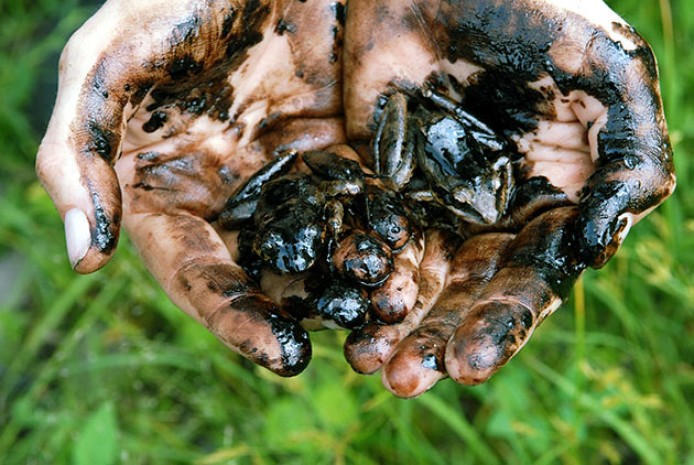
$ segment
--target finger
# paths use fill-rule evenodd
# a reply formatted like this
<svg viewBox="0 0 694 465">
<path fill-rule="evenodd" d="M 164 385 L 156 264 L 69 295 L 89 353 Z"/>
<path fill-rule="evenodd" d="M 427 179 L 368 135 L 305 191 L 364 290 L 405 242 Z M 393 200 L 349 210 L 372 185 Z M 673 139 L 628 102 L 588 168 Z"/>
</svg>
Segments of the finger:
<svg viewBox="0 0 694 465">
<path fill-rule="evenodd" d="M 142 255 L 146 265 L 176 305 L 204 325 L 227 346 L 254 362 L 284 376 L 292 376 L 302 371 L 310 361 L 311 349 L 307 334 L 294 319 L 281 312 L 275 304 L 259 290 L 240 267 L 233 262 L 225 244 L 206 221 L 189 215 L 139 214 L 128 215 L 126 225 L 134 243 Z"/>
<path fill-rule="evenodd" d="M 386 102 L 380 98 L 399 87 L 417 88 L 436 70 L 439 50 L 436 37 L 427 34 L 431 27 L 422 9 L 427 9 L 426 13 L 435 13 L 437 8 L 434 4 L 422 6 L 423 2 L 410 2 L 405 9 L 401 1 L 387 0 L 378 2 L 366 1 L 353 2 L 347 10 L 345 33 L 349 39 L 345 44 L 343 55 L 345 66 L 350 71 L 344 75 L 344 99 L 347 138 L 351 141 L 365 142 L 373 139 Z M 467 64 L 447 62 L 449 74 L 455 75 L 459 68 L 465 68 Z"/>
<path fill-rule="evenodd" d="M 540 215 L 524 228 L 509 246 L 496 274 L 464 317 L 446 347 L 445 362 L 447 373 L 457 382 L 465 384 L 477 384 L 486 380 L 513 357 L 525 344 L 539 324 L 561 304 L 585 266 L 580 260 L 573 237 L 576 218 L 578 214 L 576 206 L 555 209 Z"/>
<path fill-rule="evenodd" d="M 401 321 L 413 308 L 417 299 L 420 277 L 420 266 L 424 253 L 424 243 L 423 236 L 418 233 L 393 259 L 393 271 L 383 285 L 371 293 L 371 300 L 374 315 L 383 322 L 391 324 Z"/>
<path fill-rule="evenodd" d="M 59 87 L 55 108 L 37 157 L 37 172 L 64 220 L 69 259 L 77 272 L 95 271 L 109 260 L 117 244 L 121 218 L 121 200 L 116 177 L 111 166 L 119 154 L 124 123 L 124 109 L 128 104 L 135 105 L 147 90 L 142 77 L 144 61 L 139 59 L 140 48 L 135 45 L 149 42 L 141 28 L 162 11 L 167 11 L 174 15 L 180 13 L 181 7 L 163 7 L 164 1 L 144 4 L 128 0 L 108 2 L 71 38 L 61 57 Z M 128 41 L 127 36 L 137 32 L 137 36 Z M 133 66 L 129 70 L 125 63 L 129 63 Z"/>
<path fill-rule="evenodd" d="M 655 58 L 648 44 L 634 32 L 630 31 L 633 48 L 626 57 L 620 44 L 607 39 L 593 41 L 586 51 L 584 67 L 601 76 L 599 82 L 591 82 L 592 86 L 609 89 L 600 99 L 601 106 L 576 107 L 575 111 L 579 119 L 587 124 L 594 123 L 589 132 L 589 142 L 599 165 L 596 171 L 589 179 L 579 202 L 581 214 L 576 225 L 579 244 L 590 264 L 599 269 L 614 254 L 632 225 L 671 194 L 675 186 L 673 159 L 661 102 Z"/>
<path fill-rule="evenodd" d="M 344 349 L 346 358 L 354 370 L 360 373 L 371 374 L 378 370 L 388 358 L 395 347 L 410 331 L 418 325 L 429 311 L 444 287 L 446 276 L 449 270 L 451 254 L 457 245 L 457 239 L 445 232 L 440 230 L 427 231 L 424 238 L 425 244 L 424 254 L 420 266 L 419 291 L 415 305 L 401 323 L 392 325 L 385 325 L 379 322 L 370 323 L 359 329 L 355 330 L 348 336 Z"/>
<path fill-rule="evenodd" d="M 93 69 L 113 39 L 114 25 L 103 17 L 110 7 L 105 7 L 75 34 L 65 48 L 61 57 L 59 86 L 55 109 L 37 155 L 37 173 L 64 220 L 68 255 L 73 268 L 80 272 L 90 272 L 103 266 L 110 258 L 117 244 L 121 213 L 121 200 L 116 177 L 111 166 L 118 144 L 116 134 L 120 129 L 118 101 L 109 106 L 104 95 L 108 89 L 101 89 Z M 109 123 L 100 121 L 97 115 L 84 114 L 86 101 L 91 101 L 85 108 L 116 113 Z M 103 29 L 102 34 L 97 34 L 97 29 Z"/>
<path fill-rule="evenodd" d="M 444 290 L 438 298 L 434 306 L 419 325 L 405 338 L 396 347 L 382 371 L 382 379 L 385 387 L 399 397 L 407 398 L 417 396 L 429 389 L 438 381 L 447 376 L 445 369 L 445 356 L 446 344 L 489 281 L 497 271 L 499 262 L 514 236 L 510 234 L 492 233 L 477 236 L 466 241 L 456 253 L 451 265 Z"/>
<path fill-rule="evenodd" d="M 188 0 L 172 3 L 159 0 L 144 3 L 131 0 L 110 0 L 69 40 L 61 58 L 59 87 L 55 108 L 37 156 L 37 173 L 65 221 L 68 254 L 73 267 L 80 272 L 94 271 L 105 264 L 114 252 L 118 238 L 121 219 L 121 200 L 117 178 L 112 168 L 124 145 L 123 137 L 128 121 L 153 88 L 179 80 L 191 80 L 196 75 L 217 67 L 222 60 L 230 62 L 255 42 L 245 39 L 257 37 L 252 33 L 266 17 L 247 10 L 263 6 L 222 5 L 218 8 L 201 9 L 199 2 Z M 161 139 L 161 134 L 152 135 L 158 122 L 167 115 L 153 115 L 150 121 L 143 124 L 129 136 L 130 146 L 147 145 Z M 233 50 L 226 48 L 229 42 L 234 42 Z"/>
<path fill-rule="evenodd" d="M 498 224 L 510 227 L 515 231 L 519 230 L 539 214 L 550 209 L 565 206 L 575 205 L 562 190 L 551 184 L 547 178 L 543 176 L 529 178 L 521 184 L 516 186 L 513 196 L 511 207 L 510 205 L 511 213 Z"/>
</svg>

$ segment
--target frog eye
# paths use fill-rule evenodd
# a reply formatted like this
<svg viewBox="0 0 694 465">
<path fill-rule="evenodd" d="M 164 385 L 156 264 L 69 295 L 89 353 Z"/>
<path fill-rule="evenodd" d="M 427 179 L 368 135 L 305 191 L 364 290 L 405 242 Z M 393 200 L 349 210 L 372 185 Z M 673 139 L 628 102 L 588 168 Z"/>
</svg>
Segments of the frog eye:
<svg viewBox="0 0 694 465">
<path fill-rule="evenodd" d="M 394 236 L 399 235 L 403 228 L 399 227 L 401 226 L 394 225 L 390 228 L 389 233 Z"/>
</svg>

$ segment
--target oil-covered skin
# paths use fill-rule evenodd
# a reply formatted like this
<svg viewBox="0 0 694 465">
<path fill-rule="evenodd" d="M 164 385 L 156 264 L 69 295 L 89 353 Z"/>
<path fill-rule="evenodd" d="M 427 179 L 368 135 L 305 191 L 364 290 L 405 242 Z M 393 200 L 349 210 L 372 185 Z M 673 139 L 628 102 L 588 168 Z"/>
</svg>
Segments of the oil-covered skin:
<svg viewBox="0 0 694 465">
<path fill-rule="evenodd" d="M 386 2 L 350 4 L 348 25 L 345 61 L 357 63 L 352 72 L 346 75 L 345 94 L 349 140 L 366 145 L 376 132 L 389 95 L 399 92 L 413 93 L 430 86 L 457 102 L 515 142 L 524 179 L 531 181 L 517 198 L 527 219 L 549 209 L 518 235 L 540 257 L 557 259 L 553 268 L 538 262 L 526 264 L 525 272 L 505 267 L 491 281 L 488 292 L 496 295 L 491 303 L 470 303 L 471 312 L 451 341 L 444 368 L 458 382 L 473 384 L 487 379 L 526 343 L 533 328 L 561 302 L 558 291 L 544 284 L 557 280 L 569 286 L 574 279 L 563 279 L 565 273 L 577 273 L 563 258 L 569 257 L 594 267 L 601 267 L 623 240 L 630 225 L 668 197 L 674 186 L 672 157 L 659 94 L 657 72 L 649 47 L 631 28 L 599 2 L 582 3 L 580 11 L 569 2 L 479 1 L 474 2 L 418 1 L 403 9 L 401 1 Z M 371 370 L 388 360 L 401 338 L 397 329 L 368 327 L 349 341 L 348 358 L 357 371 Z M 389 366 L 386 386 L 395 372 L 417 378 L 410 365 L 432 360 L 408 356 Z M 553 220 L 553 208 L 570 203 L 580 205 L 568 225 Z M 545 241 L 549 236 L 573 243 L 572 254 Z M 535 229 L 545 221 L 546 230 Z M 367 340 L 370 351 L 361 346 Z M 543 177 L 550 183 L 536 182 Z"/>
<path fill-rule="evenodd" d="M 464 316 L 446 347 L 445 363 L 448 374 L 460 384 L 477 384 L 486 380 L 512 358 L 527 342 L 534 331 L 544 319 L 556 310 L 567 297 L 576 280 L 587 266 L 575 242 L 574 230 L 579 214 L 577 207 L 565 207 L 552 210 L 539 216 L 518 234 L 508 247 L 499 263 L 499 269 Z"/>
<path fill-rule="evenodd" d="M 420 264 L 422 260 L 424 251 L 423 236 L 419 230 L 415 235 L 410 237 L 407 243 L 398 253 L 393 256 L 393 270 L 383 284 L 371 291 L 372 314 L 380 321 L 390 324 L 402 321 L 415 305 L 419 291 L 420 277 Z"/>
<path fill-rule="evenodd" d="M 297 373 L 307 364 L 311 348 L 296 319 L 281 312 L 237 266 L 224 233 L 211 226 L 231 194 L 280 150 L 308 151 L 348 142 L 370 163 L 368 150 L 388 95 L 432 89 L 456 102 L 515 142 L 526 179 L 543 176 L 579 208 L 573 231 L 581 259 L 598 268 L 616 251 L 631 225 L 669 195 L 674 187 L 673 163 L 659 94 L 656 64 L 646 43 L 600 1 L 502 0 L 449 1 L 350 0 L 349 8 L 335 0 L 217 1 L 110 0 L 69 42 L 61 61 L 61 80 L 54 114 L 39 151 L 36 170 L 65 220 L 69 259 L 77 271 L 90 272 L 105 264 L 115 249 L 122 221 L 150 270 L 176 304 L 207 327 L 231 348 L 284 376 Z M 355 337 L 351 361 L 362 368 L 383 357 L 379 328 L 368 339 Z M 480 374 L 457 368 L 458 379 L 481 379 L 495 370 L 493 365 Z M 543 292 L 543 286 L 532 287 L 532 277 L 522 285 L 526 299 Z M 527 237 L 549 256 L 558 251 L 540 238 Z M 416 305 L 403 322 L 414 328 L 420 311 Z M 458 353 L 469 355 L 484 345 L 458 345 Z M 505 338 L 498 337 L 497 354 L 510 354 Z M 486 360 L 498 366 L 508 360 L 505 355 Z M 548 268 L 547 283 L 563 272 Z M 481 334 L 472 320 L 466 326 L 472 334 Z M 551 210 L 541 217 L 552 230 Z M 525 315 L 496 307 L 498 314 Z"/>
<path fill-rule="evenodd" d="M 456 251 L 447 276 L 444 288 L 432 308 L 417 327 L 394 348 L 382 370 L 383 385 L 398 396 L 407 398 L 417 396 L 430 388 L 438 381 L 446 377 L 445 354 L 448 341 L 465 318 L 476 299 L 498 270 L 499 263 L 515 235 L 504 233 L 489 233 L 476 236 L 468 240 Z"/>
<path fill-rule="evenodd" d="M 121 220 L 152 273 L 178 306 L 202 323 L 232 349 L 282 375 L 295 375 L 307 365 L 311 352 L 307 335 L 295 319 L 280 311 L 231 259 L 230 250 L 209 222 L 218 216 L 228 198 L 246 179 L 273 158 L 276 151 L 319 149 L 344 140 L 340 84 L 342 72 L 339 45 L 343 39 L 344 7 L 341 2 L 319 0 L 297 1 L 156 1 L 110 0 L 71 40 L 62 56 L 60 88 L 55 112 L 37 160 L 37 170 L 66 222 L 70 258 L 77 271 L 90 272 L 102 266 L 115 251 Z"/>
<path fill-rule="evenodd" d="M 392 189 L 404 190 L 417 168 L 423 176 L 428 199 L 450 210 L 470 224 L 494 225 L 505 215 L 514 186 L 514 174 L 507 142 L 499 137 L 487 126 L 441 95 L 425 90 L 422 96 L 413 96 L 408 100 L 399 93 L 389 97 L 381 116 L 373 145 L 376 171 Z M 423 198 L 422 193 L 409 198 Z"/>
<path fill-rule="evenodd" d="M 431 309 L 444 288 L 445 283 L 453 253 L 458 243 L 457 237 L 449 233 L 439 230 L 433 229 L 427 231 L 422 241 L 413 241 L 413 246 L 423 248 L 423 252 L 414 252 L 422 258 L 419 262 L 419 270 L 418 291 L 415 304 L 400 323 L 392 324 L 375 321 L 355 330 L 348 336 L 344 347 L 345 357 L 354 370 L 360 373 L 371 374 L 379 370 L 388 359 L 395 347 L 413 330 L 418 326 Z"/>
<path fill-rule="evenodd" d="M 364 1 L 352 0 L 348 12 L 344 60 L 351 72 L 345 74 L 344 88 L 348 139 L 368 145 L 376 130 L 389 96 L 397 92 L 412 94 L 423 88 L 432 88 L 455 101 L 489 125 L 494 131 L 515 141 L 528 177 L 544 176 L 578 205 L 581 213 L 577 221 L 577 246 L 592 267 L 601 267 L 616 251 L 632 224 L 665 199 L 675 187 L 672 154 L 662 108 L 655 60 L 646 42 L 634 30 L 599 0 L 577 4 L 560 0 L 533 1 L 523 0 L 420 0 L 404 3 L 400 0 Z"/>
<path fill-rule="evenodd" d="M 562 207 L 545 212 L 529 223 L 519 234 L 495 233 L 480 234 L 468 240 L 458 249 L 450 266 L 445 285 L 432 308 L 410 332 L 397 343 L 388 345 L 372 343 L 374 347 L 381 347 L 381 356 L 384 361 L 382 376 L 384 385 L 397 396 L 407 398 L 419 395 L 432 387 L 439 380 L 449 376 L 459 383 L 471 385 L 485 381 L 513 357 L 524 345 L 541 322 L 562 304 L 577 278 L 586 267 L 575 244 L 573 234 L 578 211 L 577 207 Z"/>
</svg>

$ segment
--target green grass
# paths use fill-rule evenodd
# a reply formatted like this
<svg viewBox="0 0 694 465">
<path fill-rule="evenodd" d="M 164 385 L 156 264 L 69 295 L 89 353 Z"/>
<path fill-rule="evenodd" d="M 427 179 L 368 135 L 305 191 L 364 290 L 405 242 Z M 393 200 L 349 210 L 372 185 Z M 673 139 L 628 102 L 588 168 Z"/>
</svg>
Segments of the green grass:
<svg viewBox="0 0 694 465">
<path fill-rule="evenodd" d="M 84 277 L 72 273 L 65 257 L 61 222 L 33 174 L 33 159 L 53 98 L 57 54 L 69 35 L 93 11 L 76 0 L 4 1 L 0 6 L 0 258 L 15 263 L 10 286 L 0 282 L 0 287 L 0 364 L 0 464 L 272 464 L 649 464 L 693 464 L 694 333 L 694 196 L 691 164 L 694 148 L 694 11 L 685 1 L 623 0 L 609 2 L 651 42 L 659 59 L 663 96 L 676 155 L 679 183 L 675 196 L 634 229 L 619 254 L 604 270 L 587 272 L 570 301 L 545 323 L 519 357 L 486 384 L 469 389 L 445 380 L 420 399 L 405 401 L 394 398 L 381 387 L 379 378 L 359 376 L 350 370 L 341 355 L 342 332 L 315 334 L 315 359 L 305 373 L 294 379 L 280 379 L 252 366 L 223 348 L 215 339 L 176 309 L 149 277 L 125 237 L 113 262 L 101 272 Z"/>
</svg>

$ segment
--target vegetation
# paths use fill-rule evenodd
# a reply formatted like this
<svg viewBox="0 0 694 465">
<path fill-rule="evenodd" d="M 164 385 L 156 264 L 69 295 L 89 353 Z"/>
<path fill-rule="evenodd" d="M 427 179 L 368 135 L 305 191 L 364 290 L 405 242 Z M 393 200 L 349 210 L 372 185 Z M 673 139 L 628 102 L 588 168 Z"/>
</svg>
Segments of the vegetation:
<svg viewBox="0 0 694 465">
<path fill-rule="evenodd" d="M 174 307 L 149 276 L 125 237 L 112 264 L 96 274 L 80 277 L 71 271 L 65 255 L 61 221 L 33 173 L 33 159 L 53 102 L 58 54 L 68 37 L 96 8 L 78 0 L 4 0 L 0 5 L 0 337 L 0 461 L 5 464 L 272 464 L 649 464 L 694 464 L 693 371 L 694 349 L 694 197 L 691 164 L 694 149 L 694 11 L 682 0 L 614 0 L 609 3 L 651 42 L 659 59 L 664 100 L 677 162 L 679 186 L 673 197 L 634 229 L 616 258 L 601 271 L 589 271 L 575 289 L 572 300 L 545 322 L 522 353 L 488 383 L 469 389 L 445 380 L 417 400 L 397 400 L 380 386 L 380 378 L 355 375 L 344 361 L 340 350 L 345 333 L 326 332 L 315 335 L 315 358 L 306 372 L 295 379 L 280 379 L 230 353 L 208 333 Z"/>
</svg>

